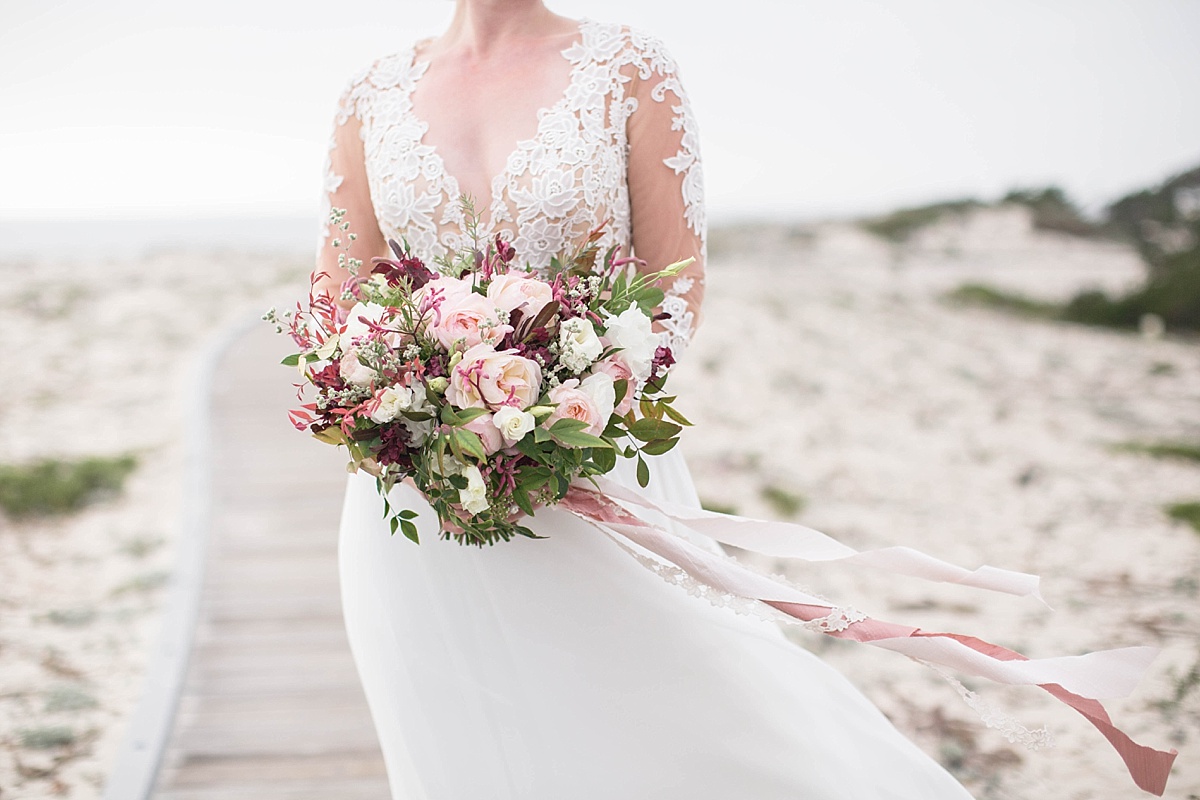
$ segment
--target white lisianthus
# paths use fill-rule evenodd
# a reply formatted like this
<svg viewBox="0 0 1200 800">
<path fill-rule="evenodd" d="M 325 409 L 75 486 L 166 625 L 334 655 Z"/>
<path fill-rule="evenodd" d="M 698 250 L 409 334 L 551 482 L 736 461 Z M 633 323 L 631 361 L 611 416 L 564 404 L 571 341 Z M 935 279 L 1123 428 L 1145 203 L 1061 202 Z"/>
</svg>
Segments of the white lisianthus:
<svg viewBox="0 0 1200 800">
<path fill-rule="evenodd" d="M 504 406 L 492 415 L 492 423 L 500 432 L 506 446 L 512 446 L 518 442 L 536 426 L 535 416 L 527 411 L 523 411 L 513 406 Z"/>
<path fill-rule="evenodd" d="M 412 408 L 414 391 L 410 388 L 400 385 L 393 385 L 385 388 L 377 394 L 378 403 L 370 415 L 370 419 L 377 424 L 383 424 L 394 420 L 398 414 Z"/>
<path fill-rule="evenodd" d="M 459 502 L 465 511 L 471 514 L 479 514 L 487 510 L 490 506 L 487 497 L 487 486 L 480 471 L 477 466 L 471 464 L 465 466 L 462 471 L 468 482 L 466 487 L 459 490 Z"/>
<path fill-rule="evenodd" d="M 570 371 L 578 373 L 586 369 L 593 363 L 603 350 L 603 345 L 595 331 L 592 322 L 586 318 L 577 317 L 564 320 L 559 328 L 560 360 Z"/>
<path fill-rule="evenodd" d="M 362 321 L 362 317 L 379 325 L 388 311 L 384 306 L 378 304 L 357 302 L 350 310 L 347 315 L 345 331 L 342 335 L 344 341 L 351 344 L 356 344 L 358 339 L 371 333 L 371 329 Z M 392 336 L 385 336 L 385 340 L 391 340 Z"/>
<path fill-rule="evenodd" d="M 615 405 L 615 388 L 612 376 L 602 371 L 588 376 L 580 382 L 578 389 L 591 397 L 600 417 L 603 421 L 603 426 L 607 427 L 608 419 L 612 415 Z"/>
<path fill-rule="evenodd" d="M 405 418 L 401 421 L 409 434 L 410 442 L 413 447 L 422 447 L 428 440 L 433 430 L 433 422 L 428 420 L 420 421 L 416 421 Z"/>
<path fill-rule="evenodd" d="M 632 305 L 617 316 L 607 315 L 605 322 L 606 331 L 605 337 L 612 345 L 621 349 L 620 355 L 628 366 L 634 377 L 639 382 L 647 379 L 651 371 L 653 358 L 657 348 L 661 343 L 661 338 L 652 330 L 651 321 L 636 305 Z"/>
</svg>

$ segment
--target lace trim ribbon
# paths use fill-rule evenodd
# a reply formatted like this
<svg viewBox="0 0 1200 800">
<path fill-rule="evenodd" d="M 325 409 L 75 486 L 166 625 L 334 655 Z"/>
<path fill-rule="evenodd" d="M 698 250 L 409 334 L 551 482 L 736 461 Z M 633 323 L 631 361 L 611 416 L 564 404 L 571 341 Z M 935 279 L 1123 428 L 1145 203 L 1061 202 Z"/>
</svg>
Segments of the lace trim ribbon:
<svg viewBox="0 0 1200 800">
<path fill-rule="evenodd" d="M 596 525 L 620 543 L 634 545 L 681 570 L 700 584 L 733 597 L 756 601 L 831 636 L 891 650 L 921 661 L 1005 684 L 1038 686 L 1084 716 L 1113 746 L 1142 790 L 1161 796 L 1177 750 L 1160 751 L 1136 743 L 1114 725 L 1099 700 L 1128 696 L 1157 652 L 1153 647 L 1129 647 L 1066 657 L 1035 659 L 974 637 L 950 632 L 930 632 L 841 609 L 824 599 L 778 578 L 763 575 L 729 558 L 696 545 L 680 535 L 651 524 L 632 513 L 626 505 L 663 514 L 672 522 L 720 542 L 766 555 L 812 561 L 845 561 L 930 580 L 962 584 L 1018 595 L 1038 597 L 1038 577 L 984 566 L 970 571 L 908 548 L 897 547 L 859 552 L 813 529 L 786 523 L 762 521 L 694 509 L 667 502 L 655 503 L 605 477 L 595 479 L 598 490 L 575 484 L 559 506 Z"/>
</svg>

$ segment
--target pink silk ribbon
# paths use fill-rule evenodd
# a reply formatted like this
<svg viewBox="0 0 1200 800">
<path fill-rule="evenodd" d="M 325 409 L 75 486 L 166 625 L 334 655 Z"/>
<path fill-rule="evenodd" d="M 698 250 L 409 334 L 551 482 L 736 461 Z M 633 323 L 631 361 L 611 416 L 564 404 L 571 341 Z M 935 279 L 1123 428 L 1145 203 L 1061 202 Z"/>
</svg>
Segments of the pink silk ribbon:
<svg viewBox="0 0 1200 800">
<path fill-rule="evenodd" d="M 675 523 L 718 542 L 770 556 L 818 562 L 844 561 L 934 581 L 954 583 L 1040 599 L 1037 576 L 986 567 L 970 571 L 903 546 L 859 552 L 815 530 L 800 525 L 743 518 L 648 499 L 605 477 L 596 477 L 597 490 L 575 483 L 559 506 L 596 525 L 607 534 L 648 551 L 703 584 L 729 595 L 758 601 L 802 622 L 819 621 L 839 612 L 830 602 L 702 547 L 677 534 L 647 522 L 628 510 L 627 505 L 662 514 Z M 1114 726 L 1099 700 L 1128 696 L 1157 652 L 1153 647 L 1129 647 L 1064 657 L 1031 659 L 1015 651 L 970 636 L 928 631 L 866 617 L 855 617 L 841 625 L 820 627 L 825 634 L 871 645 L 1004 684 L 1038 686 L 1081 714 L 1104 735 L 1122 758 L 1138 788 L 1161 797 L 1177 751 L 1160 751 L 1138 744 Z"/>
</svg>

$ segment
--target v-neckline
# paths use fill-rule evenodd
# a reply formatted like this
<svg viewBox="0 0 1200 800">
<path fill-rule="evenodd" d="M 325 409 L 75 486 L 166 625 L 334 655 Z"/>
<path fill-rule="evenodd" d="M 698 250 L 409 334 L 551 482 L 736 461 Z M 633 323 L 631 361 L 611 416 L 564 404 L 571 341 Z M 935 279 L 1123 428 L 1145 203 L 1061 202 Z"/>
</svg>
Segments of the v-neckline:
<svg viewBox="0 0 1200 800">
<path fill-rule="evenodd" d="M 566 82 L 556 101 L 548 106 L 539 107 L 535 113 L 536 127 L 532 137 L 518 140 L 506 156 L 501 171 L 489 179 L 487 202 L 485 208 L 476 207 L 480 231 L 487 232 L 487 238 L 494 234 L 494 209 L 501 197 L 497 192 L 498 183 L 506 187 L 514 172 L 510 165 L 519 153 L 538 142 L 543 120 L 566 106 L 581 67 L 585 60 L 581 58 L 572 62 Z M 450 173 L 437 145 L 425 140 L 429 130 L 429 123 L 416 114 L 412 101 L 413 92 L 429 67 L 430 61 L 418 59 L 417 51 L 421 45 L 431 40 L 426 39 L 413 44 L 409 52 L 409 73 L 412 77 L 407 90 L 408 101 L 407 106 L 408 113 L 421 130 L 415 144 L 428 148 L 428 158 L 433 160 L 446 192 L 455 209 L 462 194 L 461 185 L 456 176 Z M 560 55 L 568 61 L 572 60 L 568 53 L 584 44 L 587 35 L 586 28 L 592 22 L 587 18 L 579 18 L 575 36 L 569 45 L 560 51 Z M 462 217 L 461 209 L 454 211 L 457 217 Z M 478 204 L 479 198 L 472 198 Z"/>
</svg>

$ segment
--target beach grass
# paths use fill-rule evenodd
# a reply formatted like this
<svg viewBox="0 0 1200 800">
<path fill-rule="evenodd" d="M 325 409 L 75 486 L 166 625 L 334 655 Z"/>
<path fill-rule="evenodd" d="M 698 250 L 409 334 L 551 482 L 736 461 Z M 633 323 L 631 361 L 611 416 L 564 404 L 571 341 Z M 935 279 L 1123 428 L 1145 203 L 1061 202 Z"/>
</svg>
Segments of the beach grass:
<svg viewBox="0 0 1200 800">
<path fill-rule="evenodd" d="M 119 493 L 126 479 L 137 465 L 134 456 L 124 455 L 119 457 L 105 458 L 96 457 L 77 460 L 45 459 L 22 465 L 0 465 L 0 507 L 10 518 L 17 519 L 62 515 L 75 512 L 93 502 Z"/>
<path fill-rule="evenodd" d="M 1200 463 L 1200 443 L 1163 441 L 1150 443 L 1142 442 L 1124 442 L 1113 445 L 1112 449 L 1119 452 L 1128 452 L 1146 455 L 1157 458 L 1191 461 Z"/>
</svg>

